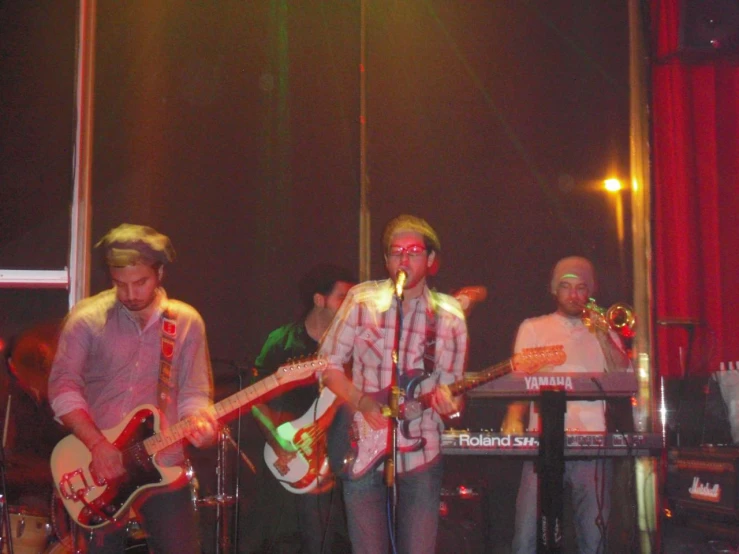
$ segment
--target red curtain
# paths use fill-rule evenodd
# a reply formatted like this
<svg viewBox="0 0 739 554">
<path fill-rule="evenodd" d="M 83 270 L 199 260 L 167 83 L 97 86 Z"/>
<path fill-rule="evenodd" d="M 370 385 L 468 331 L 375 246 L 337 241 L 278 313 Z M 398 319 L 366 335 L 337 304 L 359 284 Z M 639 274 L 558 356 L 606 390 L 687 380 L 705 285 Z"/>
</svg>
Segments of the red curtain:
<svg viewBox="0 0 739 554">
<path fill-rule="evenodd" d="M 657 365 L 661 375 L 672 377 L 716 371 L 721 362 L 732 362 L 739 369 L 739 149 L 739 69 L 737 61 L 718 52 L 702 58 L 690 57 L 679 45 L 681 18 L 681 0 L 652 0 L 651 7 L 652 36 L 654 40 L 652 63 L 652 100 L 653 226 L 654 304 L 656 311 L 656 345 Z"/>
</svg>

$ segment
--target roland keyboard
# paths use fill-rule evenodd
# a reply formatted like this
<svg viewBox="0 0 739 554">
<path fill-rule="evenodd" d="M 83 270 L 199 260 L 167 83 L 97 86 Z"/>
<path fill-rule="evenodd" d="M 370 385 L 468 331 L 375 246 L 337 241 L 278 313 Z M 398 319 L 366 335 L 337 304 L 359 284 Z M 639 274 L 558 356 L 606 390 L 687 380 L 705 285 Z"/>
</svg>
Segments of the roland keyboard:
<svg viewBox="0 0 739 554">
<path fill-rule="evenodd" d="M 659 454 L 662 447 L 662 437 L 657 433 L 608 433 L 566 432 L 564 458 L 584 458 L 630 456 L 654 456 Z M 539 452 L 539 439 L 538 434 L 511 435 L 489 431 L 475 431 L 447 430 L 442 434 L 441 447 L 443 454 L 455 455 L 522 456 L 536 456 Z"/>
</svg>

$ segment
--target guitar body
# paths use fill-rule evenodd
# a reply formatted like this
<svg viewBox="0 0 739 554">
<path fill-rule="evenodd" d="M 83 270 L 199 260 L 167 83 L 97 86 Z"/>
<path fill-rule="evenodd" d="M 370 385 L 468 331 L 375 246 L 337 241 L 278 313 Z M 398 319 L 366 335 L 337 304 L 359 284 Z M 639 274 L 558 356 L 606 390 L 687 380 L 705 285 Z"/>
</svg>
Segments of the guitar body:
<svg viewBox="0 0 739 554">
<path fill-rule="evenodd" d="M 329 434 L 328 454 L 330 467 L 334 473 L 342 478 L 352 480 L 359 479 L 385 461 L 392 449 L 390 419 L 386 428 L 373 429 L 366 421 L 360 412 L 356 412 L 343 403 L 335 415 Z M 409 436 L 410 421 L 400 421 L 397 437 L 399 453 L 413 452 L 422 449 L 426 439 Z M 412 398 L 418 385 L 425 377 L 421 372 L 402 376 L 406 398 Z M 389 396 L 389 389 L 369 394 L 379 403 L 386 404 Z"/>
<path fill-rule="evenodd" d="M 264 454 L 266 465 L 275 477 L 288 491 L 298 494 L 317 492 L 332 483 L 326 450 L 327 446 L 326 435 L 328 425 L 338 405 L 335 395 L 325 387 L 310 409 L 298 419 L 281 424 L 276 431 L 283 438 L 290 441 L 296 450 L 293 457 L 287 460 L 281 459 L 269 443 L 265 443 Z"/>
<path fill-rule="evenodd" d="M 129 413 L 119 425 L 103 432 L 104 436 L 123 453 L 123 461 L 128 473 L 121 479 L 108 483 L 100 483 L 91 472 L 91 454 L 82 442 L 73 435 L 67 436 L 58 443 L 51 455 L 51 470 L 55 487 L 66 509 L 76 524 L 89 529 L 98 528 L 126 514 L 134 501 L 146 490 L 170 484 L 185 476 L 181 467 L 162 467 L 146 452 L 142 441 L 159 432 L 160 418 L 157 408 L 152 405 L 141 405 Z"/>
</svg>

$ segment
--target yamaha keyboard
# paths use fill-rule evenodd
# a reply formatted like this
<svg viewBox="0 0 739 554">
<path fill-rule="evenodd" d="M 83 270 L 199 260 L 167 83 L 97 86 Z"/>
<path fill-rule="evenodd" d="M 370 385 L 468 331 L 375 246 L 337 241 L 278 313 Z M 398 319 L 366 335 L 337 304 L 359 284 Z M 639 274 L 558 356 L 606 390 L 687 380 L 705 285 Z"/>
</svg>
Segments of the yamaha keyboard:
<svg viewBox="0 0 739 554">
<path fill-rule="evenodd" d="M 636 376 L 633 372 L 611 373 L 569 373 L 543 372 L 529 374 L 522 372 L 513 372 L 482 385 L 466 393 L 469 398 L 534 398 L 540 395 L 542 390 L 563 390 L 566 394 L 568 400 L 585 399 L 594 400 L 621 397 L 628 397 L 636 394 L 638 387 Z M 469 372 L 466 378 L 472 378 L 475 373 Z"/>
<path fill-rule="evenodd" d="M 654 456 L 659 454 L 663 445 L 661 435 L 654 433 L 614 433 L 566 432 L 564 458 L 584 458 L 630 456 Z M 488 431 L 447 430 L 442 434 L 441 447 L 443 454 L 456 455 L 521 456 L 536 456 L 539 452 L 539 434 L 530 433 L 521 435 L 512 435 Z"/>
</svg>

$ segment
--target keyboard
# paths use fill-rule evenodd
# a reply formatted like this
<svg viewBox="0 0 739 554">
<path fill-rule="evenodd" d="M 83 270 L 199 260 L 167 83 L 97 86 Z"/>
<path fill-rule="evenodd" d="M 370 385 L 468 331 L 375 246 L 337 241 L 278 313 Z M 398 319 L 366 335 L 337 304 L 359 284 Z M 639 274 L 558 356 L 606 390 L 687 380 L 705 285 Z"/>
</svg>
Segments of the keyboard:
<svg viewBox="0 0 739 554">
<path fill-rule="evenodd" d="M 564 454 L 566 458 L 585 458 L 627 456 L 654 456 L 659 454 L 663 446 L 661 435 L 654 433 L 608 433 L 566 432 L 565 437 L 565 450 Z M 489 431 L 446 430 L 442 435 L 441 448 L 444 454 L 455 455 L 522 456 L 537 456 L 539 452 L 539 434 L 530 433 L 519 435 L 511 435 Z"/>
<path fill-rule="evenodd" d="M 583 399 L 604 399 L 618 397 L 628 397 L 636 394 L 638 387 L 635 373 L 572 373 L 538 372 L 530 375 L 523 372 L 514 372 L 494 380 L 466 393 L 471 398 L 495 398 L 499 397 L 518 398 L 534 398 L 540 395 L 542 390 L 563 390 L 567 395 L 568 400 Z M 470 372 L 468 376 L 474 375 Z"/>
</svg>

